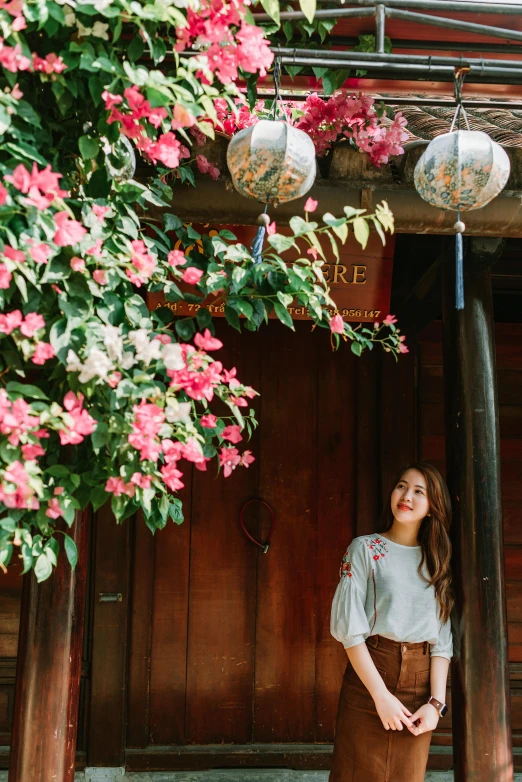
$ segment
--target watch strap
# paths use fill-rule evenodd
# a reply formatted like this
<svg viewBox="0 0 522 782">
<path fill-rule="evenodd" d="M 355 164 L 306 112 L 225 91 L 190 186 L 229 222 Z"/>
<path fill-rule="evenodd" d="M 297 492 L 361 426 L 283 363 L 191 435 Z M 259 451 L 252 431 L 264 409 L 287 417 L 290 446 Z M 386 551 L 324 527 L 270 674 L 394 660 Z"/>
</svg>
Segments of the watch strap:
<svg viewBox="0 0 522 782">
<path fill-rule="evenodd" d="M 428 703 L 432 705 L 436 708 L 439 713 L 440 717 L 444 717 L 448 710 L 447 705 L 442 703 L 438 700 L 432 696 L 429 697 Z"/>
</svg>

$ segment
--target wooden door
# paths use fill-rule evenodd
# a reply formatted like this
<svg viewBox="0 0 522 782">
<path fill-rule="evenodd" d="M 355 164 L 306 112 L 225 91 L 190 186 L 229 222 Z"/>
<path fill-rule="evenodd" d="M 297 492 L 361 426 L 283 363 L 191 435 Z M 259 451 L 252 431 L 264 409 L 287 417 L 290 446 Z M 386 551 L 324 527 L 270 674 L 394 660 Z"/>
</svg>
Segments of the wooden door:
<svg viewBox="0 0 522 782">
<path fill-rule="evenodd" d="M 178 527 L 172 524 L 152 539 L 142 523 L 136 526 L 131 621 L 127 731 L 127 746 L 234 743 L 329 742 L 333 737 L 334 717 L 345 659 L 343 648 L 329 636 L 329 612 L 342 552 L 355 533 L 356 490 L 355 469 L 357 445 L 357 379 L 363 365 L 347 348 L 333 354 L 325 331 L 312 331 L 309 323 L 296 323 L 296 334 L 274 322 L 257 334 L 238 334 L 221 322 L 219 332 L 226 344 L 219 357 L 226 367 L 237 366 L 239 377 L 262 393 L 253 405 L 261 425 L 249 445 L 257 460 L 248 470 L 238 468 L 229 479 L 194 470 L 184 491 L 185 523 Z M 267 501 L 275 512 L 275 526 L 270 551 L 265 555 L 245 537 L 238 522 L 242 505 L 254 496 Z M 254 536 L 264 538 L 271 519 L 263 506 L 250 505 L 244 519 Z"/>
</svg>

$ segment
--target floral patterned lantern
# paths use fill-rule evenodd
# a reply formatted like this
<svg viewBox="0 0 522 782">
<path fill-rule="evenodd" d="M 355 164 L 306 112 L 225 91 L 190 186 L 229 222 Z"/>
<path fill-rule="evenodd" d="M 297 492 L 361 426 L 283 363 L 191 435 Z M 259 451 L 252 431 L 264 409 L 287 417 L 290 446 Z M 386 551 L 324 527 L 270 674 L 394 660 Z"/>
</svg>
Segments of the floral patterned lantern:
<svg viewBox="0 0 522 782">
<path fill-rule="evenodd" d="M 315 147 L 308 134 L 293 127 L 283 120 L 261 120 L 254 125 L 246 128 L 231 138 L 227 153 L 227 162 L 235 189 L 243 195 L 267 203 L 282 203 L 304 196 L 312 187 L 316 173 Z"/>
<path fill-rule="evenodd" d="M 442 209 L 460 211 L 477 209 L 483 207 L 499 194 L 506 184 L 510 171 L 509 157 L 502 147 L 482 131 L 459 130 L 438 136 L 429 145 L 417 163 L 414 174 L 415 187 L 423 199 L 429 203 Z"/>
<path fill-rule="evenodd" d="M 469 130 L 453 130 L 452 124 L 452 130 L 433 139 L 418 161 L 414 173 L 414 182 L 419 195 L 430 204 L 445 210 L 455 210 L 457 214 L 457 221 L 454 226 L 457 241 L 456 250 L 456 309 L 464 309 L 463 281 L 463 246 L 462 235 L 466 226 L 460 219 L 460 211 L 478 209 L 484 206 L 499 194 L 506 184 L 510 173 L 510 162 L 507 154 L 502 147 L 483 132 Z M 464 108 L 459 104 L 455 120 L 461 111 L 467 123 Z"/>
</svg>

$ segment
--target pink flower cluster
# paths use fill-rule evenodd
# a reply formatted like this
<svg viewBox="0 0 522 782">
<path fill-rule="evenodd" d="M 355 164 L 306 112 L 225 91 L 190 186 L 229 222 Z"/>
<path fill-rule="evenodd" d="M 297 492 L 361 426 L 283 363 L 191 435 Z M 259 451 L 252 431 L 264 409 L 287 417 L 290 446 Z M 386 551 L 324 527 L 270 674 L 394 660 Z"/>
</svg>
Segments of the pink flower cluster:
<svg viewBox="0 0 522 782">
<path fill-rule="evenodd" d="M 205 156 L 201 155 L 196 155 L 196 163 L 199 171 L 204 174 L 209 174 L 212 179 L 217 180 L 220 175 L 220 170 L 210 162 L 208 160 Z"/>
<path fill-rule="evenodd" d="M 35 206 L 39 210 L 45 210 L 51 205 L 55 198 L 63 198 L 69 195 L 67 191 L 60 189 L 58 181 L 62 175 L 51 170 L 50 163 L 46 168 L 39 171 L 36 163 L 33 163 L 31 174 L 23 164 L 19 164 L 13 171 L 11 175 L 7 175 L 3 178 L 22 193 L 27 195 L 26 204 Z M 7 193 L 2 194 L 4 204 Z"/>
<path fill-rule="evenodd" d="M 132 432 L 128 437 L 128 441 L 136 450 L 140 451 L 140 461 L 144 460 L 157 461 L 162 448 L 158 435 L 165 420 L 165 415 L 162 409 L 155 404 L 142 400 L 140 404 L 133 407 L 135 419 L 132 425 Z"/>
<path fill-rule="evenodd" d="M 132 283 L 139 287 L 144 283 L 147 282 L 155 270 L 157 265 L 155 257 L 149 253 L 143 240 L 133 240 L 131 243 L 132 250 L 131 259 L 130 259 L 134 269 L 126 268 L 126 273 Z"/>
<path fill-rule="evenodd" d="M 218 121 L 216 127 L 221 130 L 226 134 L 232 136 L 240 130 L 253 125 L 259 121 L 258 113 L 264 112 L 264 104 L 261 100 L 257 102 L 252 112 L 247 104 L 240 102 L 240 99 L 236 99 L 236 110 L 232 112 L 228 103 L 225 99 L 221 98 L 214 99 L 214 105 Z"/>
<path fill-rule="evenodd" d="M 64 428 L 59 431 L 60 441 L 62 445 L 76 445 L 82 442 L 85 437 L 93 433 L 97 426 L 97 422 L 83 407 L 84 395 L 80 392 L 76 395 L 71 390 L 64 396 L 64 408 L 72 420 L 71 423 L 67 423 Z"/>
<path fill-rule="evenodd" d="M 33 415 L 29 404 L 21 398 L 16 399 L 12 403 L 4 389 L 0 389 L 0 434 L 7 436 L 9 443 L 14 446 L 18 446 L 22 438 L 31 433 L 41 437 L 43 432 L 39 431 L 40 424 L 40 420 L 37 415 Z"/>
<path fill-rule="evenodd" d="M 187 48 L 194 47 L 204 52 L 210 70 L 224 85 L 236 80 L 238 76 L 238 68 L 242 68 L 245 72 L 252 73 L 259 71 L 261 76 L 265 75 L 273 60 L 273 55 L 261 28 L 245 22 L 246 5 L 245 0 L 202 0 L 197 10 L 188 9 L 187 18 L 187 25 L 176 29 L 177 40 L 176 50 L 181 53 Z"/>
<path fill-rule="evenodd" d="M 342 91 L 325 100 L 316 93 L 311 94 L 301 107 L 305 114 L 294 124 L 297 128 L 307 132 L 313 140 L 318 155 L 324 155 L 339 137 L 351 138 L 360 149 L 368 153 L 374 165 L 379 166 L 387 162 L 390 155 L 402 154 L 404 151 L 401 145 L 408 137 L 404 130 L 407 121 L 399 111 L 390 125 L 381 121 L 374 106 L 374 99 L 361 93 L 357 96 Z"/>
<path fill-rule="evenodd" d="M 30 476 L 26 470 L 23 463 L 17 459 L 6 468 L 0 486 L 0 502 L 4 504 L 7 508 L 14 508 L 34 510 L 38 510 L 39 503 L 35 495 L 35 491 L 30 484 Z"/>
<path fill-rule="evenodd" d="M 14 330 L 19 329 L 24 336 L 32 338 L 38 330 L 45 328 L 45 322 L 42 316 L 35 312 L 30 313 L 24 317 L 19 309 L 6 314 L 0 314 L 0 333 L 4 333 L 10 335 Z"/>
<path fill-rule="evenodd" d="M 224 476 L 229 477 L 238 464 L 248 468 L 249 465 L 255 461 L 255 458 L 249 450 L 245 451 L 241 455 L 235 447 L 223 447 L 220 452 L 219 458 L 220 460 L 220 465 L 224 470 Z"/>
<path fill-rule="evenodd" d="M 114 95 L 105 90 L 102 95 L 105 102 L 105 108 L 110 112 L 107 122 L 110 124 L 116 121 L 121 123 L 121 132 L 127 137 L 135 140 L 137 148 L 148 156 L 155 165 L 158 161 L 170 168 L 178 168 L 181 157 L 186 157 L 185 150 L 173 132 L 169 131 L 160 135 L 157 140 L 153 140 L 146 134 L 145 127 L 141 124 L 141 120 L 145 119 L 157 130 L 168 117 L 168 111 L 163 107 L 152 108 L 149 102 L 140 92 L 137 86 L 124 89 L 124 95 Z M 123 103 L 125 97 L 130 113 L 125 113 L 116 107 Z M 173 119 L 174 127 L 180 127 L 180 120 Z"/>
<path fill-rule="evenodd" d="M 167 374 L 171 379 L 170 386 L 178 390 L 184 390 L 189 397 L 195 400 L 206 399 L 209 403 L 214 397 L 214 388 L 223 382 L 222 372 L 223 368 L 221 362 L 216 361 L 210 362 L 204 353 L 196 352 L 192 345 L 181 344 L 182 356 L 186 366 L 182 369 L 168 369 Z"/>
<path fill-rule="evenodd" d="M 41 58 L 34 52 L 31 59 L 22 54 L 21 44 L 17 44 L 13 47 L 4 44 L 4 39 L 0 36 L 0 64 L 7 70 L 13 73 L 20 71 L 27 71 L 32 67 L 35 72 L 42 72 L 49 75 L 53 73 L 62 73 L 67 67 L 60 56 L 53 53 L 48 54 L 45 58 Z M 24 29 L 26 26 L 24 17 L 20 13 L 12 22 L 11 27 L 15 32 Z M 9 9 L 4 5 L 0 5 L 0 8 Z"/>
</svg>

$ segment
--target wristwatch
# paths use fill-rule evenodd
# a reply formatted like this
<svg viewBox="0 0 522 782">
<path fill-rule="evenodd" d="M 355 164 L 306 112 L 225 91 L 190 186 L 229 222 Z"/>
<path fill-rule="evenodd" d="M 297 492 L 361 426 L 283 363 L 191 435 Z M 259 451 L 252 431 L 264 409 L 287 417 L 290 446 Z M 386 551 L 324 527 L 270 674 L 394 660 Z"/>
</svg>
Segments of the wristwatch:
<svg viewBox="0 0 522 782">
<path fill-rule="evenodd" d="M 428 703 L 434 706 L 438 711 L 441 718 L 444 717 L 448 710 L 447 705 L 442 703 L 431 695 L 427 703 Z"/>
</svg>

